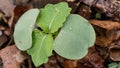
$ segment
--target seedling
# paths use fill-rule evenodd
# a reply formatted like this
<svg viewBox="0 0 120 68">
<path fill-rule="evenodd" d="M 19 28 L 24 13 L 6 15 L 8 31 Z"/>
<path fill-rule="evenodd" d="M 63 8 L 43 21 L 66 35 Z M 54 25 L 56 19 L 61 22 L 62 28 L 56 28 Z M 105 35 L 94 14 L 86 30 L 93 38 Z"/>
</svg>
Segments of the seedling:
<svg viewBox="0 0 120 68">
<path fill-rule="evenodd" d="M 17 23 L 15 27 L 14 36 L 15 43 L 18 48 L 23 51 L 27 51 L 28 54 L 31 55 L 33 63 L 37 67 L 44 63 L 45 63 L 48 61 L 48 57 L 52 55 L 52 51 L 55 50 L 56 53 L 65 58 L 69 59 L 73 59 L 75 60 L 83 58 L 88 52 L 88 48 L 94 45 L 95 39 L 95 34 L 94 30 L 92 26 L 87 20 L 80 16 L 75 14 L 70 14 L 71 8 L 69 8 L 67 3 L 65 2 L 60 2 L 62 3 L 54 4 L 56 5 L 50 4 L 46 5 L 45 8 L 39 9 L 41 10 L 35 9 L 31 9 L 24 13 L 20 18 Z M 41 28 L 41 30 L 38 29 L 33 26 L 35 26 L 35 22 L 37 27 Z M 56 34 L 57 33 L 59 34 Z M 55 35 L 57 36 L 54 36 Z"/>
</svg>

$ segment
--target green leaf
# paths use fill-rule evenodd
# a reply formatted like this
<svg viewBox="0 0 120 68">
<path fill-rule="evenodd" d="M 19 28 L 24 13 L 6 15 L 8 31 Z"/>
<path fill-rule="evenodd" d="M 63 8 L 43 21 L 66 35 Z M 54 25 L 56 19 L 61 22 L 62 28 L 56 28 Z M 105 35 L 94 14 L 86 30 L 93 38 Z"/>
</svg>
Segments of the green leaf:
<svg viewBox="0 0 120 68">
<path fill-rule="evenodd" d="M 88 52 L 88 48 L 93 45 L 94 45 L 95 39 L 95 33 L 93 27 L 92 28 L 91 24 L 89 24 L 87 20 L 80 16 L 79 15 L 71 14 L 67 19 L 60 31 L 58 35 L 55 39 L 54 45 L 54 49 L 59 55 L 64 57 L 68 59 L 80 59 L 84 57 L 87 53 Z"/>
<path fill-rule="evenodd" d="M 118 68 L 118 63 L 110 63 L 109 65 L 108 63 L 108 68 Z"/>
<path fill-rule="evenodd" d="M 63 24 L 66 19 L 66 17 L 70 14 L 71 8 L 69 8 L 67 3 L 66 2 L 62 2 L 60 3 L 59 3 L 55 5 L 50 4 L 46 5 L 44 9 L 41 9 L 41 11 L 38 17 L 37 21 L 37 25 L 42 28 L 45 33 L 53 33 L 57 31 Z"/>
<path fill-rule="evenodd" d="M 47 62 L 48 61 L 48 57 L 52 55 L 53 45 L 53 38 L 51 34 L 46 34 L 42 32 L 40 32 L 40 31 L 36 29 L 36 30 L 33 31 L 33 44 L 31 49 L 27 50 L 27 53 L 32 56 L 32 60 L 34 63 L 36 67 L 37 67 L 42 64 Z"/>
<path fill-rule="evenodd" d="M 15 24 L 14 38 L 15 43 L 17 47 L 21 50 L 25 50 L 29 49 L 32 45 L 32 33 L 34 26 L 35 23 L 38 15 L 39 13 L 39 9 L 31 9 L 29 10 L 23 14 L 17 22 L 16 26 Z"/>
</svg>

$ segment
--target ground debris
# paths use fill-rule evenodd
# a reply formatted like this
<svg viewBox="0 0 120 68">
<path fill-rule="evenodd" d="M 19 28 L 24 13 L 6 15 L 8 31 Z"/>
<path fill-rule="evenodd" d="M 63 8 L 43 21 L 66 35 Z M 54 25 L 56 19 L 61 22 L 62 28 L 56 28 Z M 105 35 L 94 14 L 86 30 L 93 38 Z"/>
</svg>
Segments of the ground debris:
<svg viewBox="0 0 120 68">
<path fill-rule="evenodd" d="M 105 0 L 107 1 L 103 0 L 98 0 L 98 1 L 95 5 L 96 7 L 100 9 L 105 13 L 106 13 L 106 16 L 113 18 L 115 20 L 120 21 L 120 1 L 114 0 Z"/>
<path fill-rule="evenodd" d="M 0 37 L 0 50 L 1 48 L 6 41 L 7 43 L 7 39 L 8 40 L 6 35 L 2 34 Z"/>
<path fill-rule="evenodd" d="M 109 62 L 110 60 L 115 61 L 120 61 L 120 49 L 119 51 L 120 47 L 120 22 L 109 21 L 105 20 L 107 21 L 97 20 L 90 20 L 90 22 L 95 28 L 96 33 L 97 35 L 95 44 L 96 48 L 96 49 L 101 57 L 105 59 L 109 59 L 108 58 L 110 59 L 105 61 Z M 98 27 L 95 27 L 96 26 Z"/>
<path fill-rule="evenodd" d="M 8 46 L 4 48 L 1 50 L 0 51 L 0 58 L 2 59 L 3 63 L 3 67 L 6 68 L 20 68 L 21 63 L 23 63 L 23 61 L 27 58 L 25 56 L 21 54 L 21 51 L 17 49 L 15 45 L 10 45 L 12 46 Z"/>
<path fill-rule="evenodd" d="M 46 64 L 44 64 L 44 67 L 47 68 L 60 68 L 60 67 L 57 62 L 56 58 L 53 56 L 51 56 Z"/>
<path fill-rule="evenodd" d="M 92 11 L 91 10 L 89 6 L 85 5 L 80 5 L 82 6 L 79 6 L 78 14 L 79 14 L 85 18 L 88 19 L 92 16 L 90 16 Z"/>
<path fill-rule="evenodd" d="M 111 42 L 112 44 L 112 40 L 108 38 L 103 36 L 100 36 L 96 38 L 96 40 L 95 44 L 101 47 L 108 47 Z"/>
<path fill-rule="evenodd" d="M 79 61 L 75 60 L 67 60 L 63 62 L 63 67 L 66 68 L 76 68 L 77 66 L 77 62 Z"/>
<path fill-rule="evenodd" d="M 104 59 L 101 58 L 101 57 L 97 52 L 94 46 L 90 48 L 89 49 L 87 56 L 82 59 L 78 61 L 78 68 L 104 68 Z"/>
<path fill-rule="evenodd" d="M 91 6 L 92 5 L 93 5 L 96 0 L 80 0 L 80 2 L 84 2 L 86 4 Z"/>
<path fill-rule="evenodd" d="M 120 61 L 120 46 L 117 48 L 112 48 L 110 52 L 110 58 L 114 61 Z"/>
<path fill-rule="evenodd" d="M 41 8 L 45 7 L 46 4 L 55 4 L 61 2 L 68 2 L 69 6 L 72 8 L 71 13 L 75 13 L 78 8 L 79 4 L 77 1 L 78 0 L 33 0 L 33 2 L 32 3 L 35 8 Z"/>
<path fill-rule="evenodd" d="M 120 21 L 120 1 L 118 0 L 79 0 L 82 2 L 90 6 L 92 6 L 100 11 L 97 12 L 103 13 L 107 16 L 105 17 L 109 17 L 114 20 L 119 21 Z"/>
</svg>

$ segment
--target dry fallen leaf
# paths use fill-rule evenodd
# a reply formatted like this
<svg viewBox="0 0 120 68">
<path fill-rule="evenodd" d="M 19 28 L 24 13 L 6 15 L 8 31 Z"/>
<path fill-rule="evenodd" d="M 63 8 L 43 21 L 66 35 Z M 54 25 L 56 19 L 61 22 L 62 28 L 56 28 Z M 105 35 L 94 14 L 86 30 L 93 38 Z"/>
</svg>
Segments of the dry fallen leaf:
<svg viewBox="0 0 120 68">
<path fill-rule="evenodd" d="M 113 30 L 120 29 L 120 23 L 118 22 L 111 21 L 107 21 L 95 20 L 89 20 L 92 25 L 94 25 L 98 26 L 107 30 Z"/>
<path fill-rule="evenodd" d="M 0 0 L 0 4 L 1 2 L 0 6 L 0 10 L 1 10 L 6 14 L 4 15 L 10 17 L 12 15 L 15 5 L 13 5 L 13 0 Z"/>
<path fill-rule="evenodd" d="M 90 20 L 90 23 L 95 26 L 98 26 L 95 28 L 97 35 L 99 32 L 99 36 L 98 34 L 97 36 L 95 44 L 97 45 L 96 48 L 99 53 L 100 54 L 102 58 L 107 59 L 105 58 L 109 57 L 114 61 L 120 61 L 120 50 L 119 52 L 120 46 L 119 47 L 120 43 L 119 45 L 120 33 L 120 29 L 119 31 L 120 27 L 120 23 L 119 22 L 107 21 L 94 20 Z M 104 29 L 106 30 L 101 30 Z"/>
<path fill-rule="evenodd" d="M 8 46 L 0 50 L 0 58 L 2 59 L 3 65 L 4 68 L 20 68 L 21 63 L 26 59 L 26 56 L 22 55 L 20 50 L 17 49 L 15 45 L 10 45 L 12 46 Z"/>
</svg>

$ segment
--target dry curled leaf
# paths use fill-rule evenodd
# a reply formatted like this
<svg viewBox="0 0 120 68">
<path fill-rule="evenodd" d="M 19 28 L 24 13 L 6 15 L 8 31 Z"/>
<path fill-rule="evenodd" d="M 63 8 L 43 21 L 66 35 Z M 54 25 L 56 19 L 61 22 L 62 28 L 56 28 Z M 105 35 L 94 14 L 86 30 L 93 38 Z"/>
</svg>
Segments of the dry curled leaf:
<svg viewBox="0 0 120 68">
<path fill-rule="evenodd" d="M 115 30 L 120 28 L 120 23 L 118 22 L 111 21 L 107 21 L 95 20 L 89 20 L 92 25 L 94 25 L 98 26 L 107 30 Z"/>
<path fill-rule="evenodd" d="M 26 59 L 26 56 L 25 56 L 20 53 L 22 52 L 18 50 L 15 45 L 10 45 L 12 46 L 8 46 L 4 48 L 1 50 L 0 51 L 0 58 L 2 59 L 3 65 L 4 68 L 20 68 L 21 63 Z"/>
<path fill-rule="evenodd" d="M 118 49 L 111 49 L 110 56 L 110 58 L 114 61 L 120 61 L 120 48 Z"/>
<path fill-rule="evenodd" d="M 115 43 L 112 43 L 109 48 L 110 49 L 110 53 L 109 57 L 114 61 L 120 61 L 120 45 Z"/>
</svg>

